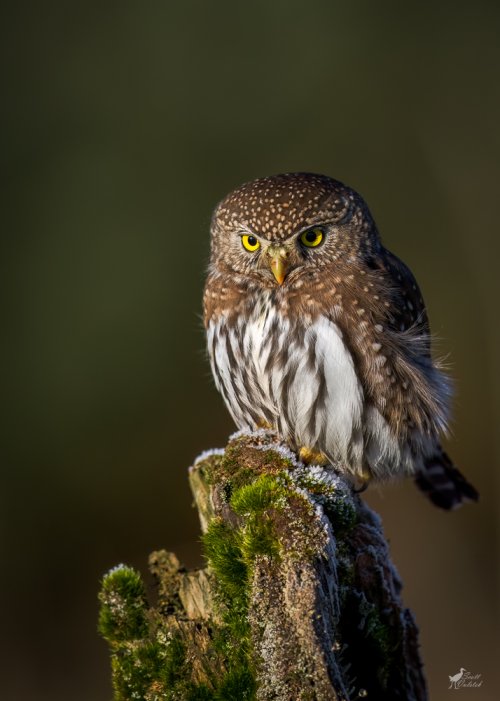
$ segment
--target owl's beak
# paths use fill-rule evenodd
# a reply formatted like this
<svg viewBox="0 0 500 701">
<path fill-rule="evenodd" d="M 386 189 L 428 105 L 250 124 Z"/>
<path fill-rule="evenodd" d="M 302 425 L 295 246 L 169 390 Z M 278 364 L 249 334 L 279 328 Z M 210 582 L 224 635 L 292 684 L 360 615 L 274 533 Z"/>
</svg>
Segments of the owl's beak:
<svg viewBox="0 0 500 701">
<path fill-rule="evenodd" d="M 289 264 L 287 260 L 288 252 L 284 249 L 273 250 L 269 250 L 270 264 L 271 270 L 275 278 L 279 285 L 283 284 L 285 278 L 289 268 Z"/>
</svg>

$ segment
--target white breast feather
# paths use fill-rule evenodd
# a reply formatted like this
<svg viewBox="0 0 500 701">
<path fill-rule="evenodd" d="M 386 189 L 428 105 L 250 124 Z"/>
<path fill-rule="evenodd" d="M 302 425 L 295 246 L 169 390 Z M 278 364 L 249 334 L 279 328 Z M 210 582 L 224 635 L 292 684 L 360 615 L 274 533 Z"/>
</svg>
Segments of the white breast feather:
<svg viewBox="0 0 500 701">
<path fill-rule="evenodd" d="M 326 432 L 325 451 L 330 457 L 350 463 L 349 448 L 353 432 L 361 427 L 361 423 L 363 408 L 363 391 L 356 374 L 352 358 L 342 339 L 342 335 L 336 324 L 321 316 L 311 327 L 311 332 L 316 334 L 316 345 L 315 350 L 317 358 L 323 362 L 327 391 L 326 406 L 324 411 Z"/>
<path fill-rule="evenodd" d="M 262 312 L 245 322 L 241 318 L 234 329 L 227 329 L 230 345 L 238 368 L 232 368 L 224 340 L 218 342 L 220 328 L 226 325 L 224 316 L 209 325 L 207 332 L 208 348 L 217 386 L 224 396 L 232 416 L 239 428 L 255 428 L 251 419 L 240 406 L 242 397 L 256 410 L 275 417 L 275 428 L 281 427 L 282 437 L 296 448 L 304 446 L 323 452 L 333 461 L 354 473 L 359 473 L 368 466 L 376 476 L 384 477 L 399 471 L 410 472 L 415 469 L 414 458 L 407 445 L 401 446 L 385 419 L 375 407 L 365 404 L 363 389 L 355 370 L 353 360 L 336 324 L 324 317 L 320 317 L 304 330 L 304 338 L 294 338 L 290 322 L 269 302 Z M 310 420 L 322 382 L 327 383 L 324 404 L 316 413 L 316 422 Z M 268 362 L 270 354 L 281 354 L 284 349 L 287 360 L 284 369 Z M 239 368 L 245 368 L 252 390 L 252 397 L 248 397 Z M 283 380 L 288 376 L 286 392 L 282 388 Z M 311 368 L 311 349 L 313 349 L 314 368 Z M 215 365 L 221 378 L 221 382 L 216 378 Z M 273 328 L 273 335 L 271 344 L 270 333 Z"/>
</svg>

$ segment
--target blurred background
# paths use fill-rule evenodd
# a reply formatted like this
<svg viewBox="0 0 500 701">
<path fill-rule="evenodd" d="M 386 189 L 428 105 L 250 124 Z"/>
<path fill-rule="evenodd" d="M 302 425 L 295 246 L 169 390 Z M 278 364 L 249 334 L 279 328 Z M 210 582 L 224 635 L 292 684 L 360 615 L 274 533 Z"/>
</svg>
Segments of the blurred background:
<svg viewBox="0 0 500 701">
<path fill-rule="evenodd" d="M 461 699 L 499 699 L 498 548 L 498 255 L 500 9 L 492 2 L 430 4 L 279 0 L 251 2 L 47 2 L 2 3 L 0 47 L 2 62 L 1 156 L 3 167 L 2 286 L 7 308 L 2 315 L 3 419 L 0 511 L 2 539 L 0 697 L 8 701 L 110 701 L 109 651 L 96 634 L 97 596 L 101 574 L 121 561 L 145 570 L 149 551 L 163 547 L 176 551 L 188 566 L 200 565 L 199 528 L 187 483 L 187 468 L 201 450 L 224 445 L 233 426 L 213 386 L 205 356 L 200 315 L 211 211 L 218 200 L 243 181 L 276 172 L 306 170 L 327 173 L 359 190 L 369 204 L 388 247 L 410 265 L 422 287 L 441 354 L 448 355 L 457 386 L 454 431 L 448 450 L 482 494 L 481 503 L 451 514 L 438 512 L 409 483 L 370 493 L 368 499 L 382 515 L 395 562 L 404 581 L 404 597 L 420 624 L 422 649 L 433 700 L 448 699 L 448 678 L 462 667 L 483 677 L 482 688 L 460 690 Z"/>
</svg>

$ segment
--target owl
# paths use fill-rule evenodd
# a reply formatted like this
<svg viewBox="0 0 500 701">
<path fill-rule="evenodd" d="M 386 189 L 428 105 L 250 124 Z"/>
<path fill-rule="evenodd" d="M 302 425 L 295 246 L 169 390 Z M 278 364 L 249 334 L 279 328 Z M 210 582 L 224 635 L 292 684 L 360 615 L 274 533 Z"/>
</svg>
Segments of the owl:
<svg viewBox="0 0 500 701">
<path fill-rule="evenodd" d="M 216 207 L 211 224 L 211 255 L 204 296 L 204 315 L 208 352 L 215 382 L 238 428 L 252 430 L 267 426 L 305 461 L 331 465 L 348 476 L 357 486 L 401 476 L 411 476 L 433 503 L 447 510 L 479 496 L 450 460 L 439 443 L 449 424 L 451 382 L 431 355 L 431 340 L 426 310 L 418 285 L 408 267 L 382 245 L 376 225 L 363 199 L 354 190 L 327 176 L 305 173 L 290 173 L 261 178 L 245 184 L 227 195 Z"/>
</svg>

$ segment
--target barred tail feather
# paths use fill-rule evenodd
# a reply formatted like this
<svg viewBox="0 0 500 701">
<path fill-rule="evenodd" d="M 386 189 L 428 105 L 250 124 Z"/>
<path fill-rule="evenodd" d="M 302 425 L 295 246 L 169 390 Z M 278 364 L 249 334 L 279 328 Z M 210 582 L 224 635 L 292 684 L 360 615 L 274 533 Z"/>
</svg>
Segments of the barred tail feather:
<svg viewBox="0 0 500 701">
<path fill-rule="evenodd" d="M 446 453 L 443 451 L 426 460 L 424 468 L 416 474 L 415 481 L 417 485 L 435 505 L 446 510 L 456 509 L 464 503 L 478 500 L 479 495 L 475 488 L 471 485 L 454 465 Z"/>
</svg>

